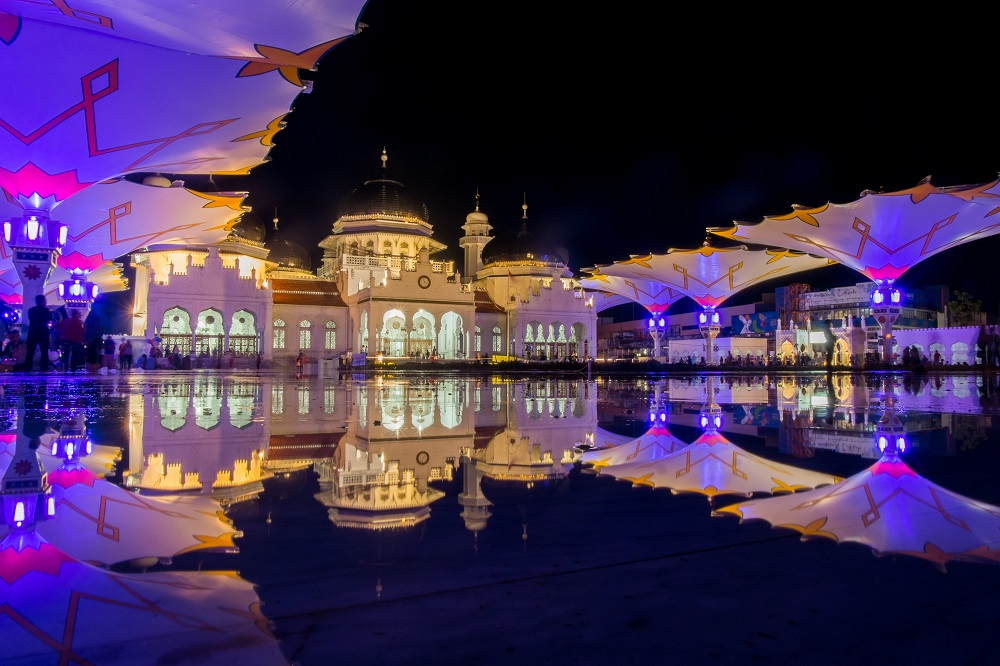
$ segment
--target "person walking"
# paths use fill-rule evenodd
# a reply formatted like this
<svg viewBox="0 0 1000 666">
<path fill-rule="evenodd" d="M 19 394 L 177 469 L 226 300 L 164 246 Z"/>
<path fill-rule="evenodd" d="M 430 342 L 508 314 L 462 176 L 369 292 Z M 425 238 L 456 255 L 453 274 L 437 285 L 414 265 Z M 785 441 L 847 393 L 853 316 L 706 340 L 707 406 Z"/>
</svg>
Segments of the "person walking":
<svg viewBox="0 0 1000 666">
<path fill-rule="evenodd" d="M 33 366 L 33 359 L 36 351 L 40 351 L 40 370 L 44 372 L 49 371 L 50 323 L 52 319 L 52 314 L 48 307 L 44 293 L 35 296 L 35 305 L 28 309 L 28 328 L 26 354 L 24 362 L 21 369 L 30 372 Z"/>
</svg>

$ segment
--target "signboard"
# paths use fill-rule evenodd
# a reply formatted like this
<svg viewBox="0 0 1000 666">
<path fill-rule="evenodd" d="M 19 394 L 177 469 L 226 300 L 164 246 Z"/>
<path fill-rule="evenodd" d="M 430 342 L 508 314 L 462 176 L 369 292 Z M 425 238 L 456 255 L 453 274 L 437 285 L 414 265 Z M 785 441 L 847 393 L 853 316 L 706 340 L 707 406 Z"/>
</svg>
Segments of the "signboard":
<svg viewBox="0 0 1000 666">
<path fill-rule="evenodd" d="M 730 329 L 732 335 L 766 334 L 775 332 L 777 330 L 778 318 L 777 312 L 758 312 L 760 313 L 743 314 L 732 317 Z"/>
</svg>

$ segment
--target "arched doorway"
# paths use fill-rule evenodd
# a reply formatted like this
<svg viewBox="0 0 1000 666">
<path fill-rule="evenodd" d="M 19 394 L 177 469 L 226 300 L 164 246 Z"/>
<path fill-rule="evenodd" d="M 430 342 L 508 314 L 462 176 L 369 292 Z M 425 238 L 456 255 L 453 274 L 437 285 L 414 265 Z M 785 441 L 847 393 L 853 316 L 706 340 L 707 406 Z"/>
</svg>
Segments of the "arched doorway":
<svg viewBox="0 0 1000 666">
<path fill-rule="evenodd" d="M 410 352 L 420 357 L 429 356 L 434 347 L 435 329 L 433 317 L 427 311 L 421 310 L 414 315 L 413 322 L 413 327 L 410 333 Z"/>
<path fill-rule="evenodd" d="M 462 318 L 456 312 L 450 311 L 441 316 L 441 329 L 438 335 L 437 342 L 437 353 L 442 358 L 453 359 L 462 357 L 464 350 L 462 343 L 462 339 L 464 334 Z"/>
<path fill-rule="evenodd" d="M 403 313 L 397 309 L 393 309 L 386 312 L 383 316 L 382 328 L 377 332 L 378 340 L 378 352 L 388 356 L 401 357 L 406 355 L 406 338 L 405 319 Z"/>
<path fill-rule="evenodd" d="M 238 355 L 249 356 L 257 354 L 258 350 L 258 333 L 256 329 L 256 318 L 250 311 L 243 309 L 233 313 L 228 335 L 228 348 Z"/>
<path fill-rule="evenodd" d="M 221 312 L 215 309 L 206 309 L 199 313 L 194 339 L 195 351 L 200 356 L 215 356 L 221 353 L 224 339 L 223 317 Z"/>
<path fill-rule="evenodd" d="M 192 349 L 192 331 L 189 313 L 181 308 L 175 307 L 165 311 L 159 333 L 163 345 L 163 349 L 173 352 L 175 345 L 179 354 L 189 355 Z"/>
</svg>

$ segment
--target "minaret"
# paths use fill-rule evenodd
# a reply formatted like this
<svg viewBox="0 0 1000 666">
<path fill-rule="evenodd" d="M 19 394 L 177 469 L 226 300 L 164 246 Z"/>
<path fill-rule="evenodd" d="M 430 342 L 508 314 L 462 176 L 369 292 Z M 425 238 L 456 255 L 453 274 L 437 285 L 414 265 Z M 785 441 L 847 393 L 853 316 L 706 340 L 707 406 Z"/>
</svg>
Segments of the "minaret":
<svg viewBox="0 0 1000 666">
<path fill-rule="evenodd" d="M 464 267 L 462 273 L 462 282 L 468 284 L 475 278 L 477 273 L 482 267 L 482 253 L 485 246 L 493 237 L 488 234 L 493 227 L 488 223 L 488 217 L 479 210 L 479 194 L 477 189 L 475 210 L 467 215 L 466 224 L 462 227 L 465 232 L 464 236 L 459 239 L 459 245 L 464 251 Z"/>
</svg>

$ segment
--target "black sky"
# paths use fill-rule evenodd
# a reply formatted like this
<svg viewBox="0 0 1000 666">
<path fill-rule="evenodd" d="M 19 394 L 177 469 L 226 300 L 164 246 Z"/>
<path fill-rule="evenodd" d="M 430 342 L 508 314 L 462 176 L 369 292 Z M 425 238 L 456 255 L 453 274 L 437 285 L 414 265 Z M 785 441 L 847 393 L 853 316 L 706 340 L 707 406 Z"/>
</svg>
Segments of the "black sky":
<svg viewBox="0 0 1000 666">
<path fill-rule="evenodd" d="M 377 174 L 382 147 L 389 152 L 389 174 L 426 202 L 436 237 L 450 247 L 442 256 L 460 261 L 459 235 L 477 192 L 496 234 L 519 222 L 524 195 L 535 232 L 552 234 L 569 250 L 572 270 L 646 253 L 696 247 L 705 239 L 705 228 L 787 213 L 793 205 L 853 202 L 866 189 L 891 191 L 914 186 L 927 175 L 939 186 L 986 183 L 1000 173 L 1000 140 L 996 133 L 994 40 L 986 19 L 942 11 L 919 15 L 834 14 L 815 8 L 806 13 L 706 4 L 679 11 L 679 6 L 627 4 L 504 2 L 443 3 L 420 0 L 370 0 L 360 19 L 369 26 L 320 61 L 311 95 L 301 95 L 271 153 L 272 160 L 242 179 L 225 179 L 225 186 L 251 192 L 246 202 L 267 222 L 277 207 L 282 233 L 309 249 L 318 264 L 317 242 L 329 234 L 341 198 Z M 998 256 L 1000 241 L 994 237 L 923 261 L 903 278 L 912 284 L 946 283 L 974 293 L 994 312 L 1000 287 L 981 283 L 982 271 L 969 270 L 981 257 Z M 862 275 L 839 267 L 807 273 L 807 280 L 820 287 L 865 281 Z"/>
</svg>

